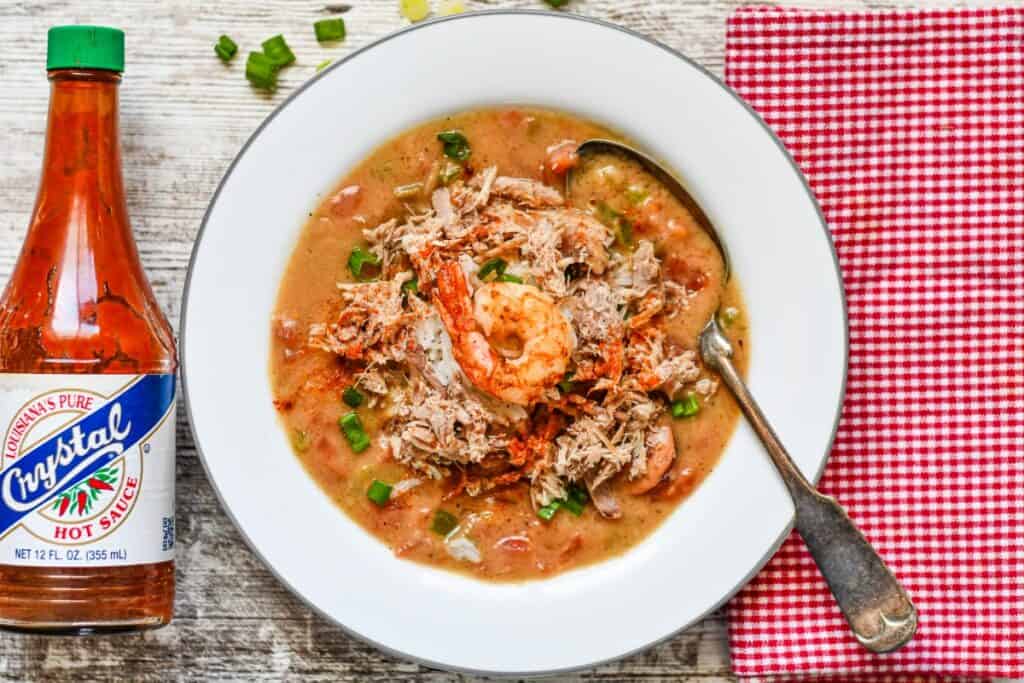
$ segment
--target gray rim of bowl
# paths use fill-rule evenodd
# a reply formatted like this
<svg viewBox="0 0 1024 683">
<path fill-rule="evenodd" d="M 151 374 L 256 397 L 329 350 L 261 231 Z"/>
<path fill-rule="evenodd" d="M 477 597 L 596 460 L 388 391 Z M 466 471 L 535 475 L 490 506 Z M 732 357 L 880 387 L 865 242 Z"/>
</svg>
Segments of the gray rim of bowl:
<svg viewBox="0 0 1024 683">
<path fill-rule="evenodd" d="M 183 294 L 182 309 L 179 328 L 182 387 L 189 426 L 201 465 L 222 508 L 249 548 L 260 560 L 274 577 L 311 610 L 340 628 L 344 633 L 393 657 L 407 660 L 426 667 L 463 674 L 505 677 L 530 677 L 563 674 L 589 669 L 630 657 L 665 642 L 713 613 L 743 588 L 772 558 L 793 529 L 793 520 L 789 522 L 767 552 L 737 585 L 705 612 L 669 633 L 638 648 L 609 658 L 559 669 L 540 671 L 510 672 L 467 669 L 410 655 L 369 639 L 323 611 L 304 597 L 301 592 L 282 577 L 252 541 L 233 515 L 210 472 L 198 435 L 194 429 L 188 388 L 185 347 L 185 335 L 190 286 L 195 263 L 213 206 L 240 159 L 272 120 L 311 85 L 329 72 L 344 65 L 348 61 L 382 44 L 412 32 L 450 21 L 464 21 L 486 16 L 509 15 L 535 16 L 556 20 L 581 21 L 624 33 L 667 52 L 691 66 L 731 95 L 755 120 L 776 144 L 796 174 L 815 210 L 832 256 L 842 306 L 844 346 L 843 373 L 832 432 L 825 455 L 812 481 L 816 484 L 822 475 L 838 429 L 848 379 L 849 335 L 848 307 L 837 253 L 823 213 L 802 172 L 784 145 L 760 116 L 732 89 L 703 66 L 676 50 L 652 38 L 627 28 L 596 18 L 575 14 L 545 10 L 483 10 L 432 19 L 403 28 L 380 38 L 340 59 L 301 85 L 268 115 L 248 139 L 235 157 L 220 181 L 205 213 L 191 253 Z"/>
</svg>

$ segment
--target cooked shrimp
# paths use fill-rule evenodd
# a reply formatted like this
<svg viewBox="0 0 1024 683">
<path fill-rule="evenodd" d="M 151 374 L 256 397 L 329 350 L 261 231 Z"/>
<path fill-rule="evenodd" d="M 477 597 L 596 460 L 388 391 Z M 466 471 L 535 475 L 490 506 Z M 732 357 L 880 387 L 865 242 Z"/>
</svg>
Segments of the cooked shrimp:
<svg viewBox="0 0 1024 683">
<path fill-rule="evenodd" d="M 531 286 L 506 282 L 493 282 L 482 285 L 471 299 L 464 272 L 457 263 L 447 262 L 438 268 L 435 301 L 444 324 L 452 340 L 453 356 L 469 380 L 478 388 L 503 400 L 520 405 L 530 405 L 538 401 L 544 393 L 564 377 L 573 347 L 571 327 L 550 296 Z M 513 341 L 519 349 L 504 351 Z M 489 340 L 501 345 L 503 352 L 499 352 Z"/>
<path fill-rule="evenodd" d="M 646 468 L 643 474 L 629 484 L 627 491 L 634 495 L 641 495 L 647 493 L 661 482 L 675 460 L 676 456 L 676 448 L 669 418 L 663 417 L 658 423 L 649 430 L 645 438 L 645 444 L 647 452 Z"/>
</svg>

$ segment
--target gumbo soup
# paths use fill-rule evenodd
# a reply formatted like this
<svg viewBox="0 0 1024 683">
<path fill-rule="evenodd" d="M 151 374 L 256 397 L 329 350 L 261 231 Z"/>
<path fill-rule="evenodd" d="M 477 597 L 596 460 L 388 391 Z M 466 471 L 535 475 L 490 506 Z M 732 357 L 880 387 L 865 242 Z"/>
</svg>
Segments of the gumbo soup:
<svg viewBox="0 0 1024 683">
<path fill-rule="evenodd" d="M 682 205 L 636 163 L 614 155 L 578 157 L 577 143 L 592 137 L 617 137 L 601 126 L 564 113 L 518 108 L 472 111 L 425 123 L 384 144 L 340 182 L 309 217 L 287 266 L 272 322 L 271 378 L 277 410 L 299 460 L 337 506 L 401 557 L 494 580 L 521 580 L 545 577 L 622 553 L 650 534 L 707 475 L 727 443 L 738 416 L 736 405 L 701 363 L 696 350 L 697 332 L 718 309 L 742 368 L 746 359 L 746 319 L 735 279 L 724 282 L 723 265 L 713 244 Z"/>
</svg>

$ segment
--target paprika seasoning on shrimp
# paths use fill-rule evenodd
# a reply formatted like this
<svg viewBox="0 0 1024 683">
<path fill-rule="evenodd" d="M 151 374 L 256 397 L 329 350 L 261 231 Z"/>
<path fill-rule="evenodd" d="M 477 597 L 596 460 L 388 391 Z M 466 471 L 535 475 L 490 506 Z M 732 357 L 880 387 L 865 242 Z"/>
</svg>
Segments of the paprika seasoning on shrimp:
<svg viewBox="0 0 1024 683">
<path fill-rule="evenodd" d="M 124 34 L 115 28 L 66 26 L 49 30 L 47 64 L 51 93 L 41 184 L 25 242 L 0 304 L 0 627 L 20 631 L 80 634 L 153 628 L 171 621 L 174 591 L 174 420 L 176 353 L 171 328 L 160 310 L 141 266 L 128 219 L 121 167 L 118 125 L 118 92 L 124 60 Z"/>
</svg>

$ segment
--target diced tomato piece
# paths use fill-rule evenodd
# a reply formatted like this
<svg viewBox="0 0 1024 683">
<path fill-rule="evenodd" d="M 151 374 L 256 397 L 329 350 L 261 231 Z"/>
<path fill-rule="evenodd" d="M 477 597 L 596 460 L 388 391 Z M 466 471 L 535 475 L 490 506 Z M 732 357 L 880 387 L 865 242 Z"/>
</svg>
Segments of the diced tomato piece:
<svg viewBox="0 0 1024 683">
<path fill-rule="evenodd" d="M 516 127 L 522 124 L 526 117 L 521 111 L 513 109 L 511 110 L 506 110 L 501 112 L 499 119 L 503 126 L 510 128 Z"/>
<path fill-rule="evenodd" d="M 360 205 L 363 193 L 360 185 L 351 185 L 343 188 L 330 200 L 330 206 L 333 213 L 339 216 L 346 216 L 352 213 Z"/>
<path fill-rule="evenodd" d="M 577 145 L 574 141 L 567 141 L 551 147 L 547 151 L 548 153 L 546 166 L 550 171 L 556 175 L 563 175 L 579 164 L 579 156 L 576 151 Z"/>
</svg>

